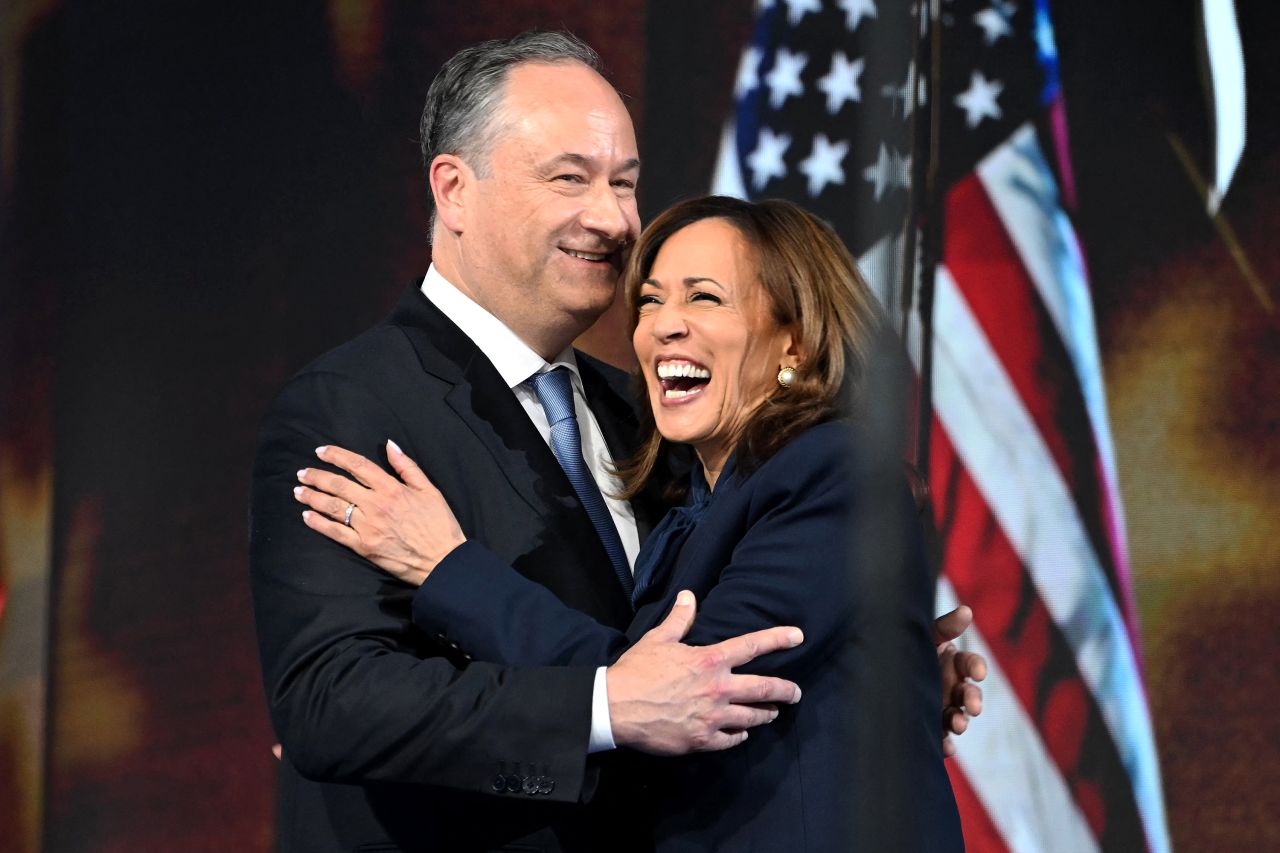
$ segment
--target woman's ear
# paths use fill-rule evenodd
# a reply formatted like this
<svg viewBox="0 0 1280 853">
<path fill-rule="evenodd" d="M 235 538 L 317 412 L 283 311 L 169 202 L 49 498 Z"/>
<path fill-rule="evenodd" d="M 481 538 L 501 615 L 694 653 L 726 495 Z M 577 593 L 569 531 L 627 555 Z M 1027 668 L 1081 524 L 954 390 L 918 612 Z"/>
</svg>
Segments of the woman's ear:
<svg viewBox="0 0 1280 853">
<path fill-rule="evenodd" d="M 435 204 L 437 219 L 450 232 L 461 234 L 465 227 L 465 217 L 471 189 L 475 181 L 475 175 L 461 158 L 453 154 L 440 154 L 431 162 L 428 172 L 428 180 Z"/>
<path fill-rule="evenodd" d="M 779 367 L 797 367 L 805 361 L 807 356 L 799 338 L 799 330 L 797 326 L 793 325 L 782 329 L 782 354 L 780 358 Z"/>
</svg>

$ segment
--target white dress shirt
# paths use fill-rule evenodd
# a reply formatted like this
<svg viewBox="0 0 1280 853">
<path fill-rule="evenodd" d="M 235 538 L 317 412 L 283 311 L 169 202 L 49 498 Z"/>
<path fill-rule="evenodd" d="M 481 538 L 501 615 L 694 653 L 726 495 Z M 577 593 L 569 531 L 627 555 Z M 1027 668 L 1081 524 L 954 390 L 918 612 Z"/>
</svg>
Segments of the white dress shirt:
<svg viewBox="0 0 1280 853">
<path fill-rule="evenodd" d="M 619 490 L 619 482 L 609 469 L 612 460 L 597 421 L 587 405 L 578 368 L 572 347 L 567 347 L 549 364 L 497 318 L 444 278 L 432 263 L 421 286 L 422 293 L 476 345 L 494 366 L 520 403 L 545 442 L 550 446 L 550 424 L 536 392 L 526 381 L 535 374 L 563 365 L 570 371 L 584 459 L 604 498 L 620 537 L 629 566 L 633 569 L 639 548 L 639 538 L 633 509 L 628 502 L 610 496 Z M 596 752 L 615 748 L 609 717 L 605 667 L 597 669 L 593 691 L 591 729 L 588 752 Z"/>
</svg>

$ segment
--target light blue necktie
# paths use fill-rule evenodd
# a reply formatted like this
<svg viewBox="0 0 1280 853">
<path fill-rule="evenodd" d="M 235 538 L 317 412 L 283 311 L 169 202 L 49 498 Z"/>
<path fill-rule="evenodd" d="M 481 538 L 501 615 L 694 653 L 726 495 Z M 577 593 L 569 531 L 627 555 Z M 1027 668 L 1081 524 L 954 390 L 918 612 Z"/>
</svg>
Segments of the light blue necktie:
<svg viewBox="0 0 1280 853">
<path fill-rule="evenodd" d="M 564 367 L 557 367 L 549 371 L 536 374 L 529 380 L 538 396 L 550 424 L 552 450 L 569 480 L 594 526 L 624 590 L 630 598 L 634 587 L 632 575 L 621 540 L 604 499 L 583 457 L 579 428 L 575 413 L 570 371 Z"/>
</svg>

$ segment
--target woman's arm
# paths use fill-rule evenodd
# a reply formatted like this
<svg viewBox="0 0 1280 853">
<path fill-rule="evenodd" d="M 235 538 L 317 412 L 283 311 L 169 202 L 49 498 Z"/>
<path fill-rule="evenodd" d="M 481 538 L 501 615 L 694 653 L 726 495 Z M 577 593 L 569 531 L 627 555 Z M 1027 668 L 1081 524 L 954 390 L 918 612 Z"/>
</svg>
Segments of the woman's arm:
<svg viewBox="0 0 1280 853">
<path fill-rule="evenodd" d="M 605 626 L 562 602 L 544 586 L 527 579 L 479 543 L 467 540 L 446 500 L 416 464 L 393 442 L 387 441 L 387 456 L 400 481 L 364 457 L 339 447 L 319 447 L 317 456 L 351 475 L 352 479 L 318 469 L 302 469 L 294 497 L 309 508 L 303 515 L 308 527 L 343 545 L 405 583 L 419 587 L 412 604 L 415 625 L 474 659 L 516 665 L 606 665 L 627 647 L 626 635 Z"/>
</svg>

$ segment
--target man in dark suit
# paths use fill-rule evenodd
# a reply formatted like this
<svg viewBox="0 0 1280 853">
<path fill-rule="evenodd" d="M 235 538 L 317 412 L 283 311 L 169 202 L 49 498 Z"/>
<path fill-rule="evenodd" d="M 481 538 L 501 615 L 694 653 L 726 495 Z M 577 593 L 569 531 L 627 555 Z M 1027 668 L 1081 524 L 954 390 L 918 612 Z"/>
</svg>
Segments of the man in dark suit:
<svg viewBox="0 0 1280 853">
<path fill-rule="evenodd" d="M 442 638 L 423 635 L 410 625 L 410 592 L 344 549 L 306 529 L 291 492 L 297 470 L 316 464 L 315 447 L 334 443 L 376 458 L 389 438 L 420 460 L 455 508 L 465 530 L 573 607 L 608 625 L 625 626 L 632 616 L 625 587 L 641 533 L 651 521 L 649 506 L 612 500 L 608 460 L 626 455 L 636 425 L 617 372 L 574 352 L 570 345 L 612 302 L 624 247 L 639 231 L 634 192 L 640 166 L 629 115 L 587 46 L 559 34 L 530 34 L 464 51 L 448 63 L 431 87 L 421 129 L 434 205 L 432 266 L 425 280 L 411 288 L 389 321 L 316 361 L 287 384 L 265 419 L 254 474 L 251 521 L 251 580 L 271 718 L 282 743 L 278 837 L 283 850 L 586 850 L 643 848 L 643 829 L 617 836 L 618 805 L 626 797 L 598 756 L 620 746 L 663 754 L 729 747 L 776 712 L 753 703 L 795 701 L 799 691 L 789 681 L 730 673 L 732 666 L 798 640 L 787 628 L 729 642 L 714 657 L 681 645 L 676 621 L 608 668 L 510 669 L 468 660 Z M 527 379 L 557 366 L 570 372 L 583 456 L 615 532 L 605 536 L 547 442 L 548 418 Z M 360 512 L 354 505 L 334 514 L 347 523 Z"/>
</svg>

